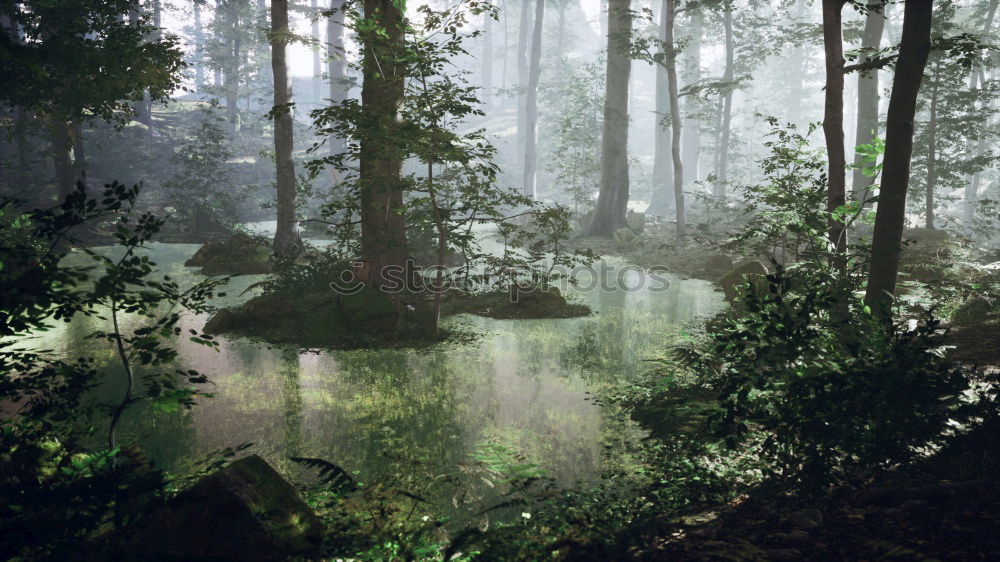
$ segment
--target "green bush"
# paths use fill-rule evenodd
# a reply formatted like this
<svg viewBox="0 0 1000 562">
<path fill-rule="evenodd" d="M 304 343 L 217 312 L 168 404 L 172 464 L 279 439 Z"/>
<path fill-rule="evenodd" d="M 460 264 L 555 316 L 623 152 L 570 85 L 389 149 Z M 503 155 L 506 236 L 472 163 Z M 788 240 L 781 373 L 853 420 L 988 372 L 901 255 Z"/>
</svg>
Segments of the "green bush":
<svg viewBox="0 0 1000 562">
<path fill-rule="evenodd" d="M 714 430 L 732 446 L 744 443 L 752 436 L 763 437 L 761 449 L 768 471 L 802 490 L 819 490 L 829 484 L 849 482 L 872 471 L 910 461 L 922 450 L 940 439 L 950 418 L 959 416 L 960 397 L 969 387 L 970 373 L 950 363 L 942 353 L 943 334 L 936 319 L 929 315 L 915 325 L 897 325 L 888 330 L 857 302 L 849 288 L 838 275 L 805 268 L 791 273 L 780 268 L 767 278 L 768 291 L 750 290 L 743 293 L 743 305 L 717 322 L 706 349 L 678 351 L 677 355 L 706 375 L 706 382 L 718 392 L 720 407 L 711 419 Z"/>
</svg>

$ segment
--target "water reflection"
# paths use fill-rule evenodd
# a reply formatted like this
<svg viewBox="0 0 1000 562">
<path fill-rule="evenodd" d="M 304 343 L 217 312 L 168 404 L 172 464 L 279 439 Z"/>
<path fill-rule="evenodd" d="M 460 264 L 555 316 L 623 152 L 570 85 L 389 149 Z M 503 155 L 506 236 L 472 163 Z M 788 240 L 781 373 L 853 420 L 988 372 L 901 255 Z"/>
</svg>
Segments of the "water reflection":
<svg viewBox="0 0 1000 562">
<path fill-rule="evenodd" d="M 477 343 L 413 350 L 306 352 L 239 339 L 221 338 L 218 350 L 178 340 L 182 368 L 198 369 L 214 382 L 207 390 L 215 394 L 190 412 L 154 412 L 140 404 L 122 422 L 122 432 L 146 443 L 151 457 L 162 466 L 173 469 L 200 455 L 246 442 L 281 470 L 296 471 L 287 456 L 328 458 L 368 479 L 398 468 L 401 457 L 440 474 L 451 471 L 483 443 L 501 444 L 523 454 L 564 484 L 593 478 L 601 472 L 604 441 L 640 433 L 588 400 L 588 388 L 625 379 L 648 368 L 644 360 L 653 357 L 682 335 L 683 326 L 722 307 L 720 295 L 705 282 L 673 279 L 668 291 L 577 291 L 569 287 L 566 292 L 596 310 L 592 317 L 556 320 L 519 320 L 461 319 L 486 335 Z M 87 333 L 101 328 L 101 319 L 88 318 L 45 334 L 46 345 L 66 353 L 86 351 L 104 357 L 111 380 L 97 395 L 115 397 L 113 354 L 99 345 L 81 342 Z M 151 250 L 155 262 L 176 278 L 193 280 L 193 272 L 181 265 L 197 246 L 156 244 Z M 216 304 L 228 305 L 250 297 L 238 294 L 260 277 L 240 277 Z M 182 329 L 199 328 L 208 318 L 190 315 L 183 320 Z"/>
</svg>

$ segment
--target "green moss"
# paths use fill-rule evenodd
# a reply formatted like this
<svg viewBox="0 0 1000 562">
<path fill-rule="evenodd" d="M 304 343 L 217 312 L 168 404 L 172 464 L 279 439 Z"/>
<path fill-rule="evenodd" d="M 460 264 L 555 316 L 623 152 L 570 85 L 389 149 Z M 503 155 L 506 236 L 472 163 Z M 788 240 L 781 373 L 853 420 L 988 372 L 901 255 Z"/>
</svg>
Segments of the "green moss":
<svg viewBox="0 0 1000 562">
<path fill-rule="evenodd" d="M 552 319 L 588 316 L 593 312 L 587 305 L 567 302 L 556 287 L 544 291 L 540 290 L 518 294 L 517 302 L 513 302 L 510 292 L 500 291 L 478 294 L 454 293 L 447 295 L 443 308 L 443 314 L 460 314 L 464 313 L 496 319 Z"/>
</svg>

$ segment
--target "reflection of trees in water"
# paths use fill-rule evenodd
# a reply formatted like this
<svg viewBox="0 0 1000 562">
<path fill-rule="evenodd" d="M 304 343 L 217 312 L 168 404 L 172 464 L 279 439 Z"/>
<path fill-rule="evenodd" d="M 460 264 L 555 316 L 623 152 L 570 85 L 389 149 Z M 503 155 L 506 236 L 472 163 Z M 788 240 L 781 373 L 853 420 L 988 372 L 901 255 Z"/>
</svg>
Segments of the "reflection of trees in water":
<svg viewBox="0 0 1000 562">
<path fill-rule="evenodd" d="M 465 459 L 465 435 L 472 422 L 469 418 L 469 409 L 457 389 L 461 375 L 451 368 L 446 351 L 432 351 L 419 354 L 406 351 L 383 350 L 378 352 L 364 351 L 338 352 L 336 356 L 342 381 L 348 384 L 338 392 L 337 398 L 343 401 L 349 420 L 336 435 L 328 435 L 327 439 L 349 439 L 344 449 L 351 460 L 341 459 L 350 467 L 360 469 L 369 476 L 386 476 L 398 471 L 416 469 L 442 473 Z"/>
<path fill-rule="evenodd" d="M 280 376 L 282 383 L 282 397 L 284 428 L 284 446 L 285 456 L 301 456 L 303 443 L 302 425 L 303 421 L 303 402 L 300 385 L 300 368 L 298 352 L 291 348 L 285 348 L 281 354 L 281 361 Z"/>
</svg>

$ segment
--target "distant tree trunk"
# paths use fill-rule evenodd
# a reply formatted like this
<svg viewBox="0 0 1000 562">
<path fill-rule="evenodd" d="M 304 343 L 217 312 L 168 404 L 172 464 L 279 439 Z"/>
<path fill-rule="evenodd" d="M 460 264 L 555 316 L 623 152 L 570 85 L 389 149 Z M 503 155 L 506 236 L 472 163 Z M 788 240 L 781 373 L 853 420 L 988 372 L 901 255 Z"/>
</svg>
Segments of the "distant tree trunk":
<svg viewBox="0 0 1000 562">
<path fill-rule="evenodd" d="M 509 22 L 508 4 L 507 0 L 501 0 L 501 10 L 503 21 L 503 37 L 502 64 L 501 89 L 505 90 L 508 86 L 508 66 L 510 45 Z"/>
<path fill-rule="evenodd" d="M 723 81 L 726 85 L 723 97 L 722 119 L 720 135 L 717 175 L 714 194 L 717 198 L 725 195 L 728 181 L 728 160 L 730 144 L 733 93 L 734 87 L 732 83 L 735 79 L 735 50 L 733 33 L 732 2 L 726 2 L 723 19 L 726 50 L 726 65 L 723 76 Z"/>
<path fill-rule="evenodd" d="M 631 23 L 630 0 L 609 0 L 609 30 L 607 36 L 607 69 L 601 151 L 601 175 L 598 201 L 587 233 L 592 236 L 610 237 L 615 231 L 627 225 L 626 218 L 629 195 L 628 142 L 628 97 L 631 62 L 628 51 L 631 40 Z"/>
<path fill-rule="evenodd" d="M 333 104 L 338 105 L 347 99 L 348 94 L 346 82 L 346 54 L 344 50 L 344 20 L 345 0 L 332 0 L 331 7 L 332 13 L 327 19 L 327 70 L 329 82 L 329 96 Z M 343 139 L 332 135 L 327 141 L 331 156 L 343 153 L 345 148 Z M 334 183 L 339 181 L 339 172 L 334 169 Z"/>
<path fill-rule="evenodd" d="M 665 62 L 655 66 L 655 114 L 656 124 L 654 128 L 654 158 L 652 180 L 651 200 L 647 213 L 653 215 L 662 215 L 672 207 L 673 192 L 671 188 L 673 171 L 670 134 L 668 130 L 667 118 L 670 110 L 668 85 Z M 667 55 L 662 46 L 666 45 L 667 5 L 667 0 L 662 0 L 660 13 L 659 36 L 660 46 L 657 51 L 665 57 Z"/>
<path fill-rule="evenodd" d="M 238 128 L 238 110 L 240 71 L 240 54 L 242 50 L 242 35 L 239 31 L 240 24 L 238 11 L 235 7 L 227 5 L 226 24 L 230 28 L 232 37 L 228 47 L 229 52 L 227 57 L 228 65 L 224 73 L 224 87 L 226 99 L 227 117 L 233 132 Z"/>
<path fill-rule="evenodd" d="M 887 116 L 886 131 L 886 144 L 872 244 L 872 254 L 865 299 L 866 304 L 883 319 L 889 319 L 897 281 L 902 235 L 905 225 L 906 197 L 910 174 L 916 101 L 931 45 L 930 35 L 934 0 L 909 0 L 905 3 L 899 57 L 897 61 Z"/>
<path fill-rule="evenodd" d="M 793 69 L 787 105 L 788 110 L 788 121 L 793 124 L 798 125 L 801 119 L 801 111 L 804 86 L 804 82 L 808 69 L 808 52 L 800 45 L 796 45 L 791 51 L 788 60 L 790 64 L 798 65 Z M 795 21 L 800 22 L 805 16 L 805 2 L 795 2 L 796 8 Z"/>
<path fill-rule="evenodd" d="M 566 25 L 565 24 L 565 13 L 569 3 L 564 1 L 557 4 L 558 12 L 557 43 L 555 55 L 557 59 L 561 59 L 565 54 Z"/>
<path fill-rule="evenodd" d="M 320 8 L 317 0 L 311 0 L 311 36 L 314 42 L 312 54 L 313 71 L 312 82 L 312 98 L 318 105 L 322 98 L 322 70 L 320 50 L 320 46 L 322 39 L 320 33 L 319 16 Z"/>
<path fill-rule="evenodd" d="M 600 0 L 600 8 L 598 16 L 601 28 L 601 38 L 606 38 L 609 32 L 610 21 L 609 0 Z"/>
<path fill-rule="evenodd" d="M 858 73 L 857 96 L 857 113 L 855 146 L 872 144 L 879 127 L 879 87 L 878 68 Z M 864 53 L 861 62 L 871 61 L 877 54 L 884 31 L 885 16 L 881 12 L 880 3 L 870 4 L 862 37 L 862 49 Z M 869 197 L 874 178 L 864 174 L 862 170 L 863 160 L 860 154 L 856 153 L 854 161 L 855 167 L 853 174 L 852 188 L 856 202 L 863 202 Z"/>
<path fill-rule="evenodd" d="M 524 154 L 523 183 L 524 194 L 533 199 L 537 199 L 536 175 L 537 159 L 536 141 L 537 137 L 538 105 L 538 85 L 541 71 L 540 62 L 545 0 L 535 0 L 536 6 L 534 17 L 528 80 L 526 98 L 526 128 Z"/>
<path fill-rule="evenodd" d="M 56 193 L 60 202 L 74 191 L 76 175 L 71 158 L 72 143 L 71 138 L 72 134 L 69 125 L 65 120 L 55 117 L 48 117 L 47 124 L 50 135 L 50 150 L 53 161 L 56 183 Z"/>
<path fill-rule="evenodd" d="M 196 0 L 193 7 L 194 15 L 193 27 L 194 29 L 195 54 L 194 58 L 195 76 L 195 90 L 200 94 L 205 86 L 204 63 L 204 33 L 201 12 L 202 0 Z"/>
<path fill-rule="evenodd" d="M 699 97 L 695 95 L 685 97 L 684 108 L 684 125 L 682 139 L 683 170 L 686 176 L 684 183 L 688 184 L 702 179 L 699 173 L 701 106 Z M 702 37 L 704 29 L 704 15 L 699 12 L 694 12 L 690 18 L 690 28 L 691 42 L 686 49 L 684 78 L 687 85 L 693 85 L 701 80 L 701 53 Z"/>
<path fill-rule="evenodd" d="M 481 85 L 483 93 L 483 102 L 488 107 L 492 105 L 493 89 L 493 76 L 494 58 L 493 35 L 493 16 L 488 12 L 483 14 L 483 44 Z"/>
<path fill-rule="evenodd" d="M 844 65 L 842 31 L 842 10 L 845 0 L 823 0 L 823 29 L 826 66 L 826 79 L 823 129 L 827 147 L 828 163 L 828 176 L 827 211 L 832 212 L 846 204 L 846 157 L 844 145 L 843 106 L 844 84 Z M 828 219 L 829 239 L 838 254 L 845 252 L 847 247 L 846 230 L 843 222 L 836 220 L 832 217 Z"/>
<path fill-rule="evenodd" d="M 293 255 L 299 251 L 301 244 L 297 230 L 295 197 L 296 193 L 296 179 L 292 156 L 293 148 L 293 120 L 290 106 L 292 95 L 286 62 L 286 48 L 289 33 L 288 18 L 288 0 L 271 0 L 271 24 L 270 28 L 271 62 L 273 80 L 274 142 L 276 159 L 277 185 L 277 223 L 274 241 L 274 250 L 277 255 Z"/>
<path fill-rule="evenodd" d="M 75 169 L 77 179 L 81 179 L 85 176 L 86 168 L 86 161 L 84 135 L 81 121 L 77 120 L 72 123 L 73 164 Z"/>
<path fill-rule="evenodd" d="M 937 115 L 939 92 L 936 82 L 931 91 L 929 110 L 927 151 L 926 180 L 925 215 L 925 228 L 934 230 L 935 218 L 934 214 L 935 208 L 936 166 L 937 148 L 937 140 L 936 136 L 937 128 Z"/>
<path fill-rule="evenodd" d="M 523 156 L 526 139 L 527 121 L 526 92 L 529 70 L 528 61 L 530 14 L 529 10 L 530 0 L 521 0 L 520 22 L 518 31 L 517 58 L 518 84 L 517 127 L 518 154 Z"/>
<path fill-rule="evenodd" d="M 686 234 L 686 226 L 684 196 L 683 188 L 684 182 L 684 165 L 682 161 L 680 147 L 681 142 L 682 124 L 679 101 L 677 72 L 676 67 L 676 57 L 670 56 L 665 60 L 666 64 L 672 132 L 671 143 L 671 149 L 673 164 L 673 179 L 676 215 L 676 236 L 678 245 L 683 244 Z M 674 28 L 676 21 L 676 0 L 667 0 L 667 12 L 665 43 L 669 48 L 675 45 Z"/>
<path fill-rule="evenodd" d="M 401 179 L 402 157 L 398 149 L 386 140 L 369 136 L 361 139 L 360 154 L 361 212 L 361 236 L 362 256 L 369 268 L 369 283 L 377 289 L 387 290 L 392 280 L 384 276 L 387 267 L 404 268 L 407 255 L 403 209 L 403 188 Z M 364 17 L 379 21 L 381 33 L 365 33 L 362 38 L 363 51 L 362 70 L 363 78 L 362 95 L 362 109 L 366 122 L 379 123 L 379 129 L 387 132 L 384 136 L 391 139 L 399 126 L 397 114 L 404 95 L 404 82 L 403 69 L 395 58 L 402 48 L 403 36 L 403 17 L 394 0 L 363 0 Z"/>
<path fill-rule="evenodd" d="M 964 211 L 963 218 L 969 227 L 975 217 L 975 208 L 978 198 L 980 178 L 979 172 L 973 172 L 966 175 L 966 185 L 963 206 Z M 980 133 L 978 141 L 970 136 L 967 143 L 967 154 L 970 159 L 980 156 L 985 149 L 987 135 Z M 980 36 L 985 39 L 990 33 L 998 6 L 998 0 L 991 0 L 989 5 L 985 22 Z M 978 87 L 985 87 L 985 80 L 977 80 L 980 71 L 974 70 L 970 74 L 969 90 L 974 91 Z M 975 107 L 971 107 L 970 111 L 975 111 Z"/>
</svg>

